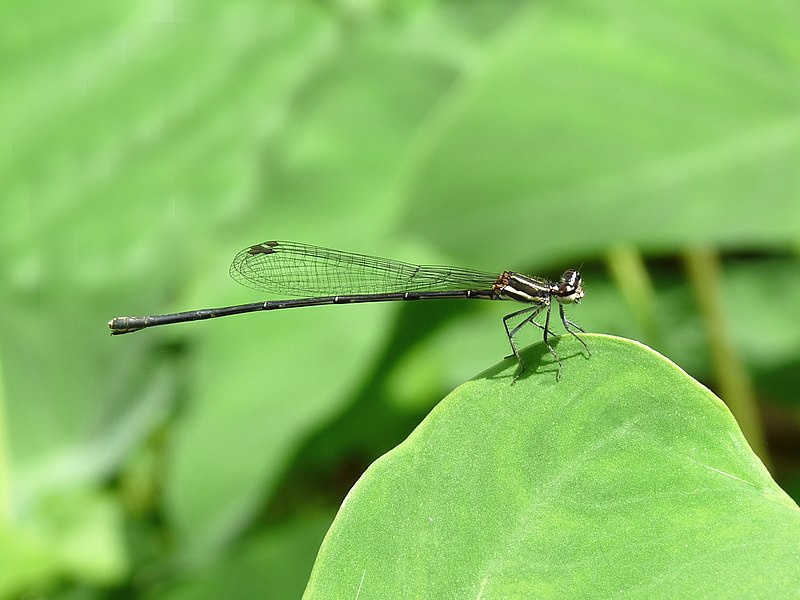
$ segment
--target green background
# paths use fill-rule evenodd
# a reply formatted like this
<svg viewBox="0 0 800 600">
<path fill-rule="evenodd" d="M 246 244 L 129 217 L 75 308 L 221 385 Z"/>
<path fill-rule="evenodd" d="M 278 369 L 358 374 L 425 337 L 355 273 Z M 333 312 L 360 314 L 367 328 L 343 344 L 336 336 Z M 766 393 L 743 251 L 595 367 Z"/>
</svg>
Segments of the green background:
<svg viewBox="0 0 800 600">
<path fill-rule="evenodd" d="M 0 592 L 54 596 L 246 597 L 270 589 L 276 598 L 300 596 L 323 537 L 349 488 L 374 460 L 404 440 L 441 398 L 509 353 L 500 319 L 514 307 L 501 303 L 456 302 L 314 308 L 183 325 L 111 338 L 105 323 L 109 318 L 258 301 L 262 297 L 227 277 L 228 263 L 241 248 L 269 239 L 287 239 L 407 260 L 551 276 L 581 266 L 587 297 L 568 314 L 589 331 L 636 338 L 664 354 L 727 401 L 746 436 L 784 491 L 800 498 L 800 318 L 800 42 L 798 9 L 786 1 L 616 2 L 234 2 L 84 2 L 68 6 L 8 1 L 0 5 Z M 521 344 L 537 342 L 537 331 L 525 331 Z"/>
</svg>

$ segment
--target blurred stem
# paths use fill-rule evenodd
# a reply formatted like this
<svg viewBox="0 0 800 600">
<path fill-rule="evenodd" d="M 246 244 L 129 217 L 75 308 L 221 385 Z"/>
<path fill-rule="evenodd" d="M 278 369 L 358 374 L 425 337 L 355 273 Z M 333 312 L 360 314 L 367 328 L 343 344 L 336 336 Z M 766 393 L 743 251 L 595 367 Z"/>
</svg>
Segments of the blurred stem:
<svg viewBox="0 0 800 600">
<path fill-rule="evenodd" d="M 613 247 L 608 251 L 606 258 L 608 268 L 630 311 L 641 328 L 647 344 L 656 347 L 660 344 L 660 332 L 656 316 L 655 297 L 654 288 L 641 254 L 633 245 L 621 244 Z"/>
<path fill-rule="evenodd" d="M 5 408 L 6 404 L 5 399 L 5 389 L 2 368 L 2 364 L 0 361 L 0 528 L 10 521 L 11 515 L 10 480 L 9 441 Z"/>
<path fill-rule="evenodd" d="M 760 415 L 751 380 L 743 362 L 730 337 L 725 321 L 721 297 L 721 270 L 718 256 L 713 250 L 706 248 L 694 248 L 685 253 L 685 260 L 709 339 L 713 376 L 717 383 L 719 393 L 734 415 L 750 445 L 769 469 L 770 466 Z"/>
</svg>

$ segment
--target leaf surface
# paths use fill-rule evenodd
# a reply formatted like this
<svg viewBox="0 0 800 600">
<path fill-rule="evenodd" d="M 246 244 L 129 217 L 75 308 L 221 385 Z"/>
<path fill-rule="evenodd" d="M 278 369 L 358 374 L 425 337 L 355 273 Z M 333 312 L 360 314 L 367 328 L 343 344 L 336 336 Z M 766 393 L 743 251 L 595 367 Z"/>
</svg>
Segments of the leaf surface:
<svg viewBox="0 0 800 600">
<path fill-rule="evenodd" d="M 565 365 L 563 381 L 556 382 L 553 365 L 542 343 L 525 351 L 529 371 L 512 386 L 513 363 L 509 359 L 458 388 L 443 401 L 404 443 L 374 463 L 349 494 L 322 547 L 305 597 L 433 597 L 528 598 L 607 597 L 644 598 L 713 597 L 791 597 L 800 576 L 800 510 L 778 486 L 748 446 L 724 403 L 670 361 L 638 343 L 608 336 L 586 335 L 593 354 L 587 361 L 576 341 L 563 338 L 557 346 Z"/>
</svg>

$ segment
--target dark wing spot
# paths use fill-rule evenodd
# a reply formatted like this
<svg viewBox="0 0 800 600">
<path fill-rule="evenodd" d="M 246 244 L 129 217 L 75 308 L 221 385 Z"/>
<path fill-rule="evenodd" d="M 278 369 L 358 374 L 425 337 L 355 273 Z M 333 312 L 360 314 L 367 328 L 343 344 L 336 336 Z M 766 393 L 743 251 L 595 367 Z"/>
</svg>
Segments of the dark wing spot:
<svg viewBox="0 0 800 600">
<path fill-rule="evenodd" d="M 273 241 L 269 241 L 261 244 L 254 245 L 249 248 L 248 253 L 252 255 L 263 254 L 271 254 L 277 252 L 274 248 L 278 246 L 278 242 Z"/>
</svg>

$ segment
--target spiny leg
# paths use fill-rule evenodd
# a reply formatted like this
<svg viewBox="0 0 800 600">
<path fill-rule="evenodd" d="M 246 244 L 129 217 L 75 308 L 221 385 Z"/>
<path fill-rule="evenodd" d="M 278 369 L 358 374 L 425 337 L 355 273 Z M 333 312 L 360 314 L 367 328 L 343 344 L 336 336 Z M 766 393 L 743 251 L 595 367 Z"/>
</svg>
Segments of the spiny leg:
<svg viewBox="0 0 800 600">
<path fill-rule="evenodd" d="M 543 325 L 539 324 L 535 319 L 544 307 L 544 305 L 535 310 L 528 316 L 519 323 L 510 333 L 513 338 L 526 324 L 530 323 L 534 325 L 543 331 L 545 330 Z M 551 335 L 555 335 L 555 333 L 548 329 L 548 333 Z"/>
<path fill-rule="evenodd" d="M 544 332 L 544 326 L 533 319 L 538 315 L 541 310 L 531 315 L 522 321 L 518 327 L 514 330 L 516 333 L 516 330 L 521 328 L 525 323 L 530 323 L 538 328 Z M 548 333 L 553 336 L 557 335 L 551 330 L 549 330 Z"/>
<path fill-rule="evenodd" d="M 564 326 L 565 330 L 578 340 L 583 346 L 586 350 L 589 356 L 591 356 L 591 352 L 588 346 L 575 332 L 570 329 L 570 326 L 573 327 L 583 333 L 586 333 L 580 326 L 566 318 L 563 305 L 559 304 L 560 317 Z"/>
<path fill-rule="evenodd" d="M 557 381 L 560 381 L 562 377 L 563 367 L 562 361 L 554 349 L 550 344 L 548 339 L 549 325 L 552 305 L 548 304 L 547 307 L 547 311 L 545 323 L 543 331 L 543 340 L 552 355 L 558 363 Z M 561 313 L 563 316 L 563 307 Z M 561 308 L 560 303 L 559 306 Z"/>
<path fill-rule="evenodd" d="M 530 323 L 542 330 L 544 330 L 544 328 L 541 324 L 534 320 L 545 306 L 543 305 L 532 308 L 526 308 L 507 315 L 504 318 L 504 323 L 509 320 L 526 312 L 533 312 L 529 316 L 524 319 L 510 331 L 506 326 L 507 335 L 511 338 L 515 337 L 518 331 L 522 329 L 526 323 Z M 549 335 L 557 335 L 553 332 L 549 331 Z M 505 358 L 509 358 L 514 355 L 514 354 L 503 357 Z"/>
<path fill-rule="evenodd" d="M 516 334 L 529 319 L 532 319 L 540 313 L 544 306 L 535 306 L 525 308 L 514 312 L 503 317 L 503 322 L 512 351 L 512 355 L 516 357 L 519 365 L 519 370 L 515 376 L 514 381 L 524 372 L 525 368 L 522 360 L 515 343 L 514 338 Z M 508 321 L 520 315 L 528 312 L 532 313 L 510 331 Z"/>
</svg>

